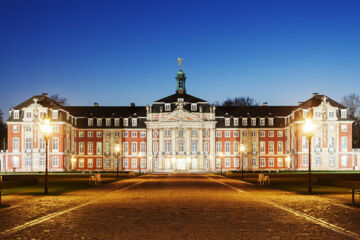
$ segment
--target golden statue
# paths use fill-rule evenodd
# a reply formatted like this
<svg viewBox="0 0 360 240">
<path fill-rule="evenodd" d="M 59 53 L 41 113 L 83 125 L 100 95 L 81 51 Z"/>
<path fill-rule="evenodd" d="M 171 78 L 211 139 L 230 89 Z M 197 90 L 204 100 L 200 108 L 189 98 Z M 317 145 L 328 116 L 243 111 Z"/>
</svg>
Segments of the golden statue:
<svg viewBox="0 0 360 240">
<path fill-rule="evenodd" d="M 181 70 L 182 68 L 182 64 L 183 58 L 178 57 L 178 64 L 180 67 Z"/>
</svg>

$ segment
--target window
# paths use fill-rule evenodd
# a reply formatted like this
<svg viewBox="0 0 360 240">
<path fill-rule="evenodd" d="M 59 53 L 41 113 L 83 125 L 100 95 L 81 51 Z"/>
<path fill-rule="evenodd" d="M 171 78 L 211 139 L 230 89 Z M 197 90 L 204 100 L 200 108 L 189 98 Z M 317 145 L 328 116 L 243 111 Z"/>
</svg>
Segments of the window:
<svg viewBox="0 0 360 240">
<path fill-rule="evenodd" d="M 52 113 L 52 118 L 54 119 L 58 119 L 58 111 L 57 110 L 53 110 Z"/>
<path fill-rule="evenodd" d="M 128 137 L 128 132 L 126 131 L 123 132 L 123 137 L 126 138 Z"/>
<path fill-rule="evenodd" d="M 321 141 L 320 137 L 315 137 L 315 147 L 316 149 L 320 149 L 321 147 Z"/>
<path fill-rule="evenodd" d="M 260 167 L 265 167 L 266 165 L 266 163 L 265 158 L 260 158 Z"/>
<path fill-rule="evenodd" d="M 87 148 L 88 155 L 92 155 L 93 153 L 93 142 L 88 142 L 88 150 Z"/>
<path fill-rule="evenodd" d="M 123 166 L 124 168 L 128 168 L 128 160 L 126 157 L 123 161 Z"/>
<path fill-rule="evenodd" d="M 128 142 L 123 142 L 123 152 L 124 154 L 128 154 Z"/>
<path fill-rule="evenodd" d="M 59 138 L 57 137 L 53 137 L 52 140 L 52 151 L 59 151 Z"/>
<path fill-rule="evenodd" d="M 89 168 L 93 168 L 93 159 L 89 158 L 87 160 L 87 167 Z"/>
<path fill-rule="evenodd" d="M 84 159 L 79 159 L 79 167 L 82 168 L 84 167 Z"/>
<path fill-rule="evenodd" d="M 347 132 L 347 125 L 341 125 L 341 132 Z"/>
<path fill-rule="evenodd" d="M 123 121 L 123 126 L 128 126 L 128 118 L 124 118 Z"/>
<path fill-rule="evenodd" d="M 251 132 L 252 137 L 256 137 L 256 131 L 254 130 L 252 131 Z"/>
<path fill-rule="evenodd" d="M 137 166 L 137 159 L 132 159 L 131 162 L 131 166 L 132 168 L 136 168 Z"/>
<path fill-rule="evenodd" d="M 158 142 L 153 142 L 153 151 L 155 154 L 158 153 Z"/>
<path fill-rule="evenodd" d="M 137 133 L 138 132 L 134 131 L 132 133 L 132 138 L 137 138 Z"/>
<path fill-rule="evenodd" d="M 157 137 L 158 135 L 158 130 L 154 130 L 153 133 L 154 137 Z"/>
<path fill-rule="evenodd" d="M 221 142 L 216 142 L 216 152 L 221 152 L 222 151 L 222 147 L 221 144 L 222 146 Z"/>
<path fill-rule="evenodd" d="M 315 161 L 316 166 L 319 167 L 321 164 L 321 157 L 320 156 L 316 156 Z"/>
<path fill-rule="evenodd" d="M 102 142 L 97 142 L 96 145 L 96 149 L 97 155 L 101 155 L 102 153 Z"/>
<path fill-rule="evenodd" d="M 317 111 L 315 113 L 315 118 L 319 120 L 321 119 L 321 112 Z"/>
<path fill-rule="evenodd" d="M 348 161 L 346 160 L 348 160 L 346 155 L 342 155 L 344 156 L 341 156 L 341 167 L 347 167 L 348 163 Z"/>
<path fill-rule="evenodd" d="M 260 126 L 265 126 L 265 119 L 264 118 L 260 118 Z"/>
<path fill-rule="evenodd" d="M 132 142 L 132 154 L 136 154 L 137 152 L 137 142 Z"/>
<path fill-rule="evenodd" d="M 233 147 L 234 154 L 237 154 L 239 151 L 239 142 L 234 142 Z"/>
<path fill-rule="evenodd" d="M 334 137 L 330 137 L 329 140 L 329 147 L 330 149 L 334 149 L 335 147 L 335 138 Z"/>
<path fill-rule="evenodd" d="M 239 131 L 234 131 L 233 134 L 234 137 L 239 137 Z"/>
<path fill-rule="evenodd" d="M 234 118 L 234 126 L 239 126 L 239 118 Z"/>
<path fill-rule="evenodd" d="M 283 131 L 277 131 L 277 137 L 283 137 Z"/>
<path fill-rule="evenodd" d="M 334 167 L 335 163 L 335 157 L 334 156 L 330 156 L 329 159 L 329 163 L 330 167 Z"/>
<path fill-rule="evenodd" d="M 90 119 L 89 117 L 88 122 L 88 126 L 93 126 L 93 119 Z"/>
<path fill-rule="evenodd" d="M 171 143 L 172 142 L 166 141 L 165 144 L 165 151 L 167 154 L 170 153 Z"/>
<path fill-rule="evenodd" d="M 191 106 L 191 111 L 197 111 L 197 104 L 196 103 L 192 103 Z"/>
<path fill-rule="evenodd" d="M 309 110 L 305 109 L 303 111 L 303 118 L 305 119 L 307 116 L 308 111 Z"/>
<path fill-rule="evenodd" d="M 230 118 L 225 118 L 225 126 L 230 126 Z"/>
<path fill-rule="evenodd" d="M 265 131 L 260 131 L 260 137 L 265 137 Z"/>
<path fill-rule="evenodd" d="M 96 168 L 101 168 L 102 166 L 102 159 L 101 158 L 97 158 L 96 161 Z"/>
<path fill-rule="evenodd" d="M 26 133 L 27 132 L 31 132 L 31 130 L 32 130 L 30 125 L 27 125 L 25 128 Z"/>
<path fill-rule="evenodd" d="M 242 131 L 242 135 L 243 137 L 247 137 L 247 131 L 245 130 L 246 131 Z"/>
<path fill-rule="evenodd" d="M 341 118 L 347 118 L 347 110 L 345 109 L 341 109 Z"/>
<path fill-rule="evenodd" d="M 179 152 L 184 152 L 184 143 L 185 142 L 181 141 L 179 143 Z"/>
<path fill-rule="evenodd" d="M 31 167 L 31 165 L 32 161 L 30 160 L 32 160 L 30 156 L 27 156 L 25 159 L 25 166 L 27 167 Z"/>
<path fill-rule="evenodd" d="M 108 156 L 110 153 L 110 142 L 105 142 L 105 152 Z"/>
<path fill-rule="evenodd" d="M 206 141 L 204 143 L 204 151 L 205 153 L 209 153 L 209 143 L 210 142 Z"/>
<path fill-rule="evenodd" d="M 14 125 L 13 128 L 13 133 L 18 133 L 19 131 L 19 126 L 18 125 Z"/>
<path fill-rule="evenodd" d="M 225 158 L 225 167 L 231 167 L 231 159 L 229 158 Z"/>
<path fill-rule="evenodd" d="M 278 154 L 282 154 L 283 152 L 283 142 L 282 141 L 278 141 L 277 144 L 277 152 Z"/>
<path fill-rule="evenodd" d="M 97 126 L 102 126 L 102 120 L 103 119 L 99 118 L 97 120 Z"/>
<path fill-rule="evenodd" d="M 252 165 L 253 167 L 257 166 L 257 160 L 254 156 L 254 158 L 252 158 Z"/>
<path fill-rule="evenodd" d="M 13 167 L 15 168 L 19 167 L 19 157 L 17 156 L 13 156 L 12 159 Z"/>
<path fill-rule="evenodd" d="M 225 131 L 225 137 L 228 138 L 230 137 L 230 131 Z"/>
<path fill-rule="evenodd" d="M 88 138 L 92 138 L 93 136 L 93 132 L 92 131 L 88 131 L 87 135 L 88 133 Z"/>
<path fill-rule="evenodd" d="M 204 130 L 204 137 L 209 137 L 209 130 Z"/>
<path fill-rule="evenodd" d="M 44 138 L 40 138 L 39 142 L 39 146 L 41 150 L 45 150 L 45 144 L 46 146 L 45 139 Z"/>
<path fill-rule="evenodd" d="M 308 156 L 302 156 L 302 160 L 303 166 L 308 166 Z"/>
<path fill-rule="evenodd" d="M 303 150 L 309 149 L 308 148 L 308 141 L 306 137 L 307 136 L 302 136 L 302 146 Z"/>
<path fill-rule="evenodd" d="M 146 166 L 146 159 L 141 159 L 141 168 L 145 168 Z"/>
<path fill-rule="evenodd" d="M 193 129 L 192 132 L 192 137 L 196 137 L 197 135 L 197 130 Z"/>
<path fill-rule="evenodd" d="M 111 126 L 111 119 L 106 119 L 106 123 L 105 121 L 106 126 Z"/>
<path fill-rule="evenodd" d="M 141 142 L 140 145 L 140 151 L 141 153 L 145 153 L 146 151 L 146 142 Z"/>
<path fill-rule="evenodd" d="M 333 111 L 329 111 L 328 116 L 329 114 L 329 118 L 334 118 L 335 116 L 335 112 Z"/>
<path fill-rule="evenodd" d="M 117 117 L 114 121 L 114 125 L 117 127 L 120 125 L 120 121 Z"/>
<path fill-rule="evenodd" d="M 273 154 L 274 152 L 274 142 L 273 141 L 269 141 L 268 144 L 268 148 L 269 154 Z"/>
<path fill-rule="evenodd" d="M 257 143 L 258 142 L 254 141 L 252 143 L 252 150 L 253 154 L 256 154 L 257 150 Z"/>
<path fill-rule="evenodd" d="M 274 167 L 274 158 L 269 158 L 269 167 Z"/>
<path fill-rule="evenodd" d="M 84 132 L 83 131 L 79 131 L 79 138 L 83 138 L 84 136 Z"/>
<path fill-rule="evenodd" d="M 192 144 L 192 153 L 195 154 L 197 153 L 197 141 L 193 141 Z"/>
<path fill-rule="evenodd" d="M 110 159 L 106 158 L 108 159 L 105 159 L 105 166 L 106 168 L 110 168 Z"/>
<path fill-rule="evenodd" d="M 260 152 L 261 154 L 265 154 L 265 141 L 260 141 Z"/>
<path fill-rule="evenodd" d="M 14 119 L 19 119 L 19 110 L 15 110 L 14 113 Z"/>
<path fill-rule="evenodd" d="M 170 131 L 171 130 L 167 129 L 163 132 L 165 132 L 165 136 L 168 137 L 170 136 Z"/>
<path fill-rule="evenodd" d="M 225 143 L 225 153 L 229 154 L 231 150 L 230 147 L 230 143 L 231 142 L 227 141 Z"/>
<path fill-rule="evenodd" d="M 239 167 L 239 159 L 238 158 L 234 158 L 234 167 Z"/>
<path fill-rule="evenodd" d="M 40 156 L 40 162 L 39 163 L 40 167 L 44 167 L 45 165 L 45 156 Z"/>
<path fill-rule="evenodd" d="M 342 136 L 341 139 L 341 149 L 342 151 L 346 151 L 347 149 L 347 137 L 346 136 Z"/>
<path fill-rule="evenodd" d="M 178 98 L 177 101 L 180 102 L 184 102 L 184 99 L 182 98 Z"/>
<path fill-rule="evenodd" d="M 143 130 L 140 134 L 141 139 L 142 138 L 146 137 L 146 132 L 144 131 Z"/>
<path fill-rule="evenodd" d="M 251 126 L 256 126 L 256 118 L 251 118 Z"/>
<path fill-rule="evenodd" d="M 183 130 L 179 130 L 179 136 L 183 136 L 184 135 L 184 131 Z"/>
<path fill-rule="evenodd" d="M 269 118 L 268 120 L 269 126 L 273 126 L 274 124 L 274 119 L 273 118 Z"/>
<path fill-rule="evenodd" d="M 166 103 L 165 106 L 165 111 L 171 111 L 171 104 L 170 103 Z"/>
<path fill-rule="evenodd" d="M 216 137 L 221 137 L 221 131 L 216 131 Z"/>
<path fill-rule="evenodd" d="M 79 154 L 84 154 L 85 153 L 84 150 L 84 142 L 79 142 Z"/>
<path fill-rule="evenodd" d="M 27 137 L 25 140 L 25 149 L 30 150 L 32 149 L 32 138 Z"/>
<path fill-rule="evenodd" d="M 97 131 L 96 133 L 96 137 L 100 138 L 102 136 L 102 132 L 101 131 Z"/>
<path fill-rule="evenodd" d="M 222 163 L 221 164 L 221 160 L 222 159 L 218 158 L 216 160 L 216 167 L 221 167 Z"/>
<path fill-rule="evenodd" d="M 269 137 L 274 137 L 274 131 L 269 131 L 268 134 Z"/>
<path fill-rule="evenodd" d="M 132 118 L 132 126 L 135 127 L 137 126 L 137 118 Z"/>
<path fill-rule="evenodd" d="M 243 126 L 247 126 L 247 118 L 242 118 L 242 124 Z"/>
<path fill-rule="evenodd" d="M 277 167 L 283 167 L 283 158 L 278 158 L 277 161 Z"/>
</svg>

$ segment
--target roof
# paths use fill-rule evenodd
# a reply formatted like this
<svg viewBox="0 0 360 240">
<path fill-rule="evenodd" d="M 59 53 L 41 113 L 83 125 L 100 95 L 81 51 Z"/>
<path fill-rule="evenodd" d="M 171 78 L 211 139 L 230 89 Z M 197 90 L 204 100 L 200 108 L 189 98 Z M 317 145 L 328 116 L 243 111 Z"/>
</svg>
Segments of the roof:
<svg viewBox="0 0 360 240">
<path fill-rule="evenodd" d="M 165 102 L 168 103 L 177 102 L 179 97 L 184 99 L 184 102 L 196 103 L 201 102 L 208 102 L 204 100 L 193 96 L 189 94 L 183 93 L 175 93 L 175 94 L 168 96 L 164 98 L 158 100 L 153 103 L 161 102 Z"/>
<path fill-rule="evenodd" d="M 53 100 L 46 95 L 37 95 L 32 97 L 18 105 L 12 108 L 15 110 L 20 110 L 34 103 L 34 99 L 38 99 L 37 102 L 39 104 L 45 107 L 52 108 L 58 108 L 62 107 L 62 105 Z"/>
<path fill-rule="evenodd" d="M 326 98 L 326 102 L 330 103 L 332 106 L 337 107 L 341 109 L 345 109 L 347 108 L 343 105 L 328 97 L 324 95 L 316 94 L 318 95 L 315 95 L 311 98 L 299 105 L 299 107 L 303 108 L 307 108 L 319 106 L 324 99 L 324 97 Z"/>
<path fill-rule="evenodd" d="M 142 116 L 146 117 L 146 107 L 144 106 L 63 106 L 62 108 L 67 111 L 72 115 L 76 117 L 111 117 L 129 117 L 134 116 L 135 113 L 137 117 Z"/>
<path fill-rule="evenodd" d="M 283 116 L 287 116 L 293 112 L 298 106 L 219 106 L 217 107 L 216 108 L 216 116 L 225 116 L 227 113 L 229 116 L 256 117 Z"/>
</svg>

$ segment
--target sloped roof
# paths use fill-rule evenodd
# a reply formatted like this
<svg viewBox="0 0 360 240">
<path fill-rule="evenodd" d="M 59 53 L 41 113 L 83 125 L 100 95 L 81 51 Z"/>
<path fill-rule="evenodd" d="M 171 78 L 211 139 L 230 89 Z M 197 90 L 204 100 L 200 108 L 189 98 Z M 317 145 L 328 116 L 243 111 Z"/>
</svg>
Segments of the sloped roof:
<svg viewBox="0 0 360 240">
<path fill-rule="evenodd" d="M 15 110 L 21 110 L 21 109 L 30 105 L 34 103 L 34 98 L 38 99 L 37 103 L 45 107 L 52 108 L 58 108 L 62 107 L 62 105 L 53 100 L 46 95 L 37 95 L 32 97 L 18 105 L 12 108 Z"/>
<path fill-rule="evenodd" d="M 196 103 L 201 102 L 208 102 L 204 100 L 193 96 L 189 94 L 183 93 L 175 93 L 175 94 L 165 97 L 154 102 L 155 103 L 160 102 L 164 102 L 168 103 L 177 102 L 179 97 L 184 99 L 184 102 Z"/>
<path fill-rule="evenodd" d="M 326 97 L 326 102 L 330 103 L 332 106 L 337 107 L 341 109 L 345 109 L 347 108 L 343 105 L 328 97 L 324 95 L 322 95 L 316 94 L 318 95 L 314 95 L 314 96 L 298 106 L 302 108 L 307 108 L 319 106 L 323 100 L 324 97 Z"/>
<path fill-rule="evenodd" d="M 216 116 L 224 116 L 227 114 L 231 116 L 254 117 L 265 117 L 274 116 L 272 117 L 279 116 L 287 116 L 292 113 L 292 111 L 299 107 L 297 106 L 220 106 L 216 107 Z"/>
<path fill-rule="evenodd" d="M 72 115 L 76 117 L 111 117 L 127 117 L 134 116 L 135 113 L 137 117 L 138 116 L 146 116 L 146 107 L 144 106 L 63 106 L 62 108 L 67 111 Z"/>
</svg>

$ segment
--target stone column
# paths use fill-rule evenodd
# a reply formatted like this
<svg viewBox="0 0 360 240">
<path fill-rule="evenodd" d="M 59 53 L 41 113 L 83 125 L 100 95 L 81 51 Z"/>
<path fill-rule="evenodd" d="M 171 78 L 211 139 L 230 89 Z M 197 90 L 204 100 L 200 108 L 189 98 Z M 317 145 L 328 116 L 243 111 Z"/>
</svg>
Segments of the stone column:
<svg viewBox="0 0 360 240">
<path fill-rule="evenodd" d="M 203 169 L 204 167 L 204 160 L 203 143 L 203 130 L 204 130 L 203 128 L 199 128 L 198 131 L 199 131 L 198 144 L 198 151 L 201 153 L 197 156 L 199 156 L 198 161 L 198 169 Z"/>
<path fill-rule="evenodd" d="M 147 129 L 147 170 L 151 172 L 154 171 L 153 161 L 152 146 L 152 131 L 151 129 Z M 119 139 L 122 139 L 120 136 Z"/>
<path fill-rule="evenodd" d="M 215 169 L 216 156 L 215 153 L 216 153 L 215 150 L 215 128 L 211 128 L 213 129 L 210 129 L 210 143 L 209 160 L 209 171 L 214 171 Z"/>
<path fill-rule="evenodd" d="M 161 168 L 164 169 L 165 167 L 164 158 L 163 160 L 164 144 L 164 130 L 160 128 L 158 129 L 159 133 L 159 142 L 158 146 L 159 154 L 159 160 L 161 164 Z"/>
<path fill-rule="evenodd" d="M 185 162 L 186 166 L 186 169 L 191 169 L 192 165 L 192 160 L 191 156 L 192 152 L 191 145 L 191 129 L 187 128 L 185 130 L 185 142 L 186 158 Z M 187 160 L 190 159 L 190 161 Z"/>
</svg>

